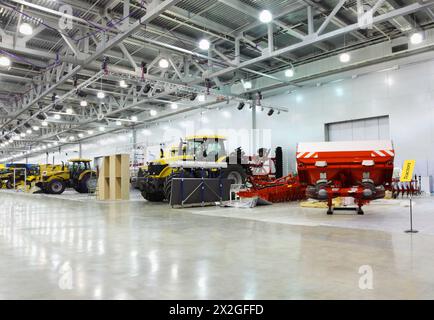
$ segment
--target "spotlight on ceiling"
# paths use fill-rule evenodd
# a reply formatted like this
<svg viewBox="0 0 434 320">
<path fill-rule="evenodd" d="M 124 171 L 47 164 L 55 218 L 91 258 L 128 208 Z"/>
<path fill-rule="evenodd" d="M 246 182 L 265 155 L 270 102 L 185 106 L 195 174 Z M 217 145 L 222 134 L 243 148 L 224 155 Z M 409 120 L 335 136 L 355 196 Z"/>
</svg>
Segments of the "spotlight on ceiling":
<svg viewBox="0 0 434 320">
<path fill-rule="evenodd" d="M 151 84 L 147 83 L 149 84 L 146 84 L 143 90 L 143 91 L 145 94 L 149 93 L 152 88 Z"/>
<path fill-rule="evenodd" d="M 274 113 L 274 109 L 270 109 L 267 114 L 268 116 L 272 116 Z"/>
<path fill-rule="evenodd" d="M 414 33 L 410 36 L 410 40 L 411 44 L 416 45 L 422 43 L 424 39 L 423 36 L 423 34 L 419 32 L 415 32 L 417 33 Z"/>
<path fill-rule="evenodd" d="M 163 58 L 159 60 L 159 67 L 163 69 L 167 69 L 169 66 L 169 61 L 167 59 Z"/>
<path fill-rule="evenodd" d="M 242 110 L 244 108 L 245 104 L 244 102 L 239 102 L 237 109 L 240 110 Z"/>
<path fill-rule="evenodd" d="M 33 33 L 33 29 L 31 25 L 27 23 L 22 23 L 19 28 L 19 32 L 24 35 L 32 35 Z"/>
<path fill-rule="evenodd" d="M 340 62 L 344 63 L 348 63 L 351 59 L 351 57 L 349 53 L 342 53 L 339 57 Z"/>
<path fill-rule="evenodd" d="M 46 120 L 47 118 L 44 114 L 40 113 L 36 115 L 36 118 L 40 120 Z"/>
<path fill-rule="evenodd" d="M 199 48 L 204 51 L 209 49 L 210 47 L 210 43 L 207 39 L 203 39 L 199 41 Z"/>
<path fill-rule="evenodd" d="M 190 97 L 190 100 L 193 101 L 196 99 L 197 95 L 197 93 L 192 93 Z"/>
<path fill-rule="evenodd" d="M 263 23 L 270 23 L 272 21 L 273 17 L 270 11 L 268 10 L 264 10 L 260 12 L 259 16 L 259 20 Z"/>
<path fill-rule="evenodd" d="M 10 67 L 11 65 L 11 61 L 8 57 L 4 56 L 0 56 L 0 67 Z"/>
</svg>

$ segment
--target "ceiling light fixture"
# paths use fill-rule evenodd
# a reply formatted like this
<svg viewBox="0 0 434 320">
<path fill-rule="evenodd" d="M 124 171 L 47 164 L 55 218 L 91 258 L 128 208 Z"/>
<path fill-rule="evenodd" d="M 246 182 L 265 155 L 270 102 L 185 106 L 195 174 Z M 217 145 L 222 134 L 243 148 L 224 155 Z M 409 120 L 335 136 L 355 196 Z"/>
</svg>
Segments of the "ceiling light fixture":
<svg viewBox="0 0 434 320">
<path fill-rule="evenodd" d="M 97 97 L 100 99 L 104 99 L 105 97 L 105 93 L 103 91 L 99 91 L 97 94 Z"/>
<path fill-rule="evenodd" d="M 339 57 L 340 62 L 344 63 L 348 63 L 351 59 L 351 57 L 349 53 L 342 53 Z"/>
<path fill-rule="evenodd" d="M 19 28 L 19 32 L 24 35 L 32 35 L 33 33 L 33 28 L 30 24 L 26 23 L 22 23 Z"/>
<path fill-rule="evenodd" d="M 167 69 L 169 67 L 169 63 L 167 59 L 163 58 L 159 60 L 159 67 L 165 69 Z"/>
<path fill-rule="evenodd" d="M 150 111 L 150 115 L 152 116 L 156 116 L 157 115 L 157 111 L 153 109 L 151 110 Z"/>
<path fill-rule="evenodd" d="M 422 33 L 418 32 L 415 33 L 414 33 L 410 36 L 410 40 L 411 44 L 416 45 L 422 43 L 424 39 Z"/>
<path fill-rule="evenodd" d="M 59 114 L 55 114 L 54 117 L 54 119 L 59 120 L 61 119 L 61 116 Z"/>
<path fill-rule="evenodd" d="M 116 123 L 117 126 L 121 126 L 122 124 L 123 123 L 119 120 L 117 120 Z"/>
<path fill-rule="evenodd" d="M 289 69 L 288 68 L 285 72 L 285 76 L 289 78 L 293 77 L 295 73 L 293 68 Z"/>
<path fill-rule="evenodd" d="M 132 116 L 131 119 L 131 121 L 136 122 L 138 121 L 138 117 L 136 116 Z"/>
<path fill-rule="evenodd" d="M 48 122 L 47 121 L 43 121 L 42 120 L 41 125 L 45 127 L 48 126 Z"/>
<path fill-rule="evenodd" d="M 210 42 L 206 39 L 203 39 L 199 41 L 199 48 L 204 51 L 209 50 L 210 46 Z"/>
<path fill-rule="evenodd" d="M 86 100 L 82 100 L 80 103 L 80 106 L 83 107 L 87 107 L 88 106 L 88 102 Z"/>
<path fill-rule="evenodd" d="M 252 83 L 251 81 L 247 81 L 243 83 L 244 89 L 248 90 L 252 88 Z"/>
<path fill-rule="evenodd" d="M 206 100 L 206 98 L 204 94 L 200 94 L 199 96 L 198 94 L 198 101 L 201 102 L 205 102 Z"/>
<path fill-rule="evenodd" d="M 124 81 L 126 80 L 120 80 L 119 84 L 121 88 L 127 88 L 128 86 L 126 82 Z"/>
<path fill-rule="evenodd" d="M 171 105 L 171 109 L 174 110 L 178 109 L 178 105 L 176 103 L 172 103 Z"/>
<path fill-rule="evenodd" d="M 259 16 L 259 20 L 263 23 L 270 23 L 272 21 L 273 17 L 270 11 L 268 10 L 264 10 L 260 12 Z"/>
<path fill-rule="evenodd" d="M 66 111 L 66 113 L 70 115 L 73 114 L 73 109 L 71 108 L 67 108 Z"/>
<path fill-rule="evenodd" d="M 9 67 L 11 65 L 11 61 L 8 57 L 4 56 L 0 56 L 0 66 L 3 67 Z"/>
</svg>

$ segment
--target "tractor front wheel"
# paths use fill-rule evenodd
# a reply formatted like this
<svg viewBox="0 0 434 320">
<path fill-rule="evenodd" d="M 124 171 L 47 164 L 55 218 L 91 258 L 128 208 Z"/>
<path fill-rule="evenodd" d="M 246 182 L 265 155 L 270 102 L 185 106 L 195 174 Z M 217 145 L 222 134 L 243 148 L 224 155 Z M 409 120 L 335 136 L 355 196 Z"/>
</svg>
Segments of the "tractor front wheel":
<svg viewBox="0 0 434 320">
<path fill-rule="evenodd" d="M 245 171 L 241 165 L 229 165 L 226 169 L 221 170 L 221 176 L 222 178 L 232 180 L 232 184 L 235 184 L 240 185 L 245 183 L 246 181 L 247 176 Z"/>
<path fill-rule="evenodd" d="M 50 181 L 47 186 L 48 187 L 44 188 L 45 191 L 50 194 L 62 194 L 64 191 L 66 187 L 65 181 L 61 180 L 53 179 L 55 180 Z"/>
<path fill-rule="evenodd" d="M 91 193 L 95 192 L 97 181 L 96 182 L 96 177 L 91 177 L 91 175 L 90 174 L 86 174 L 78 183 L 78 187 L 76 190 L 80 193 Z"/>
</svg>

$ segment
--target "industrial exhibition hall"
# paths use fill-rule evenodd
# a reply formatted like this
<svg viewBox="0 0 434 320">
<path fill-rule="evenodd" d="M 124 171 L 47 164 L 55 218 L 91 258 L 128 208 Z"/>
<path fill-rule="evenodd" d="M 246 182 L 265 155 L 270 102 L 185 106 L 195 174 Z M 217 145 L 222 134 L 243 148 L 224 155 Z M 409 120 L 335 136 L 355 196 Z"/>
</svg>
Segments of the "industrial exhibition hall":
<svg viewBox="0 0 434 320">
<path fill-rule="evenodd" d="M 228 313 L 256 318 L 267 313 L 267 305 L 246 301 L 285 300 L 429 300 L 434 298 L 434 189 L 434 0 L 0 0 L 0 300 L 103 300 L 228 301 L 215 315 Z M 182 303 L 167 306 L 164 315 L 202 319 L 211 312 L 204 307 L 183 307 Z"/>
</svg>

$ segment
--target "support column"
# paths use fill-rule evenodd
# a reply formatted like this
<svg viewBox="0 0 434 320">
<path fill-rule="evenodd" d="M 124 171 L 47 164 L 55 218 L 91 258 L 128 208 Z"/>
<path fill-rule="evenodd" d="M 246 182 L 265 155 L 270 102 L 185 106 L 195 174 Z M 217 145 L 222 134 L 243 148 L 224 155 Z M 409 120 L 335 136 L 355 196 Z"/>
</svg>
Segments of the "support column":
<svg viewBox="0 0 434 320">
<path fill-rule="evenodd" d="M 82 145 L 80 141 L 78 145 L 79 145 L 79 158 L 82 158 Z"/>
</svg>

